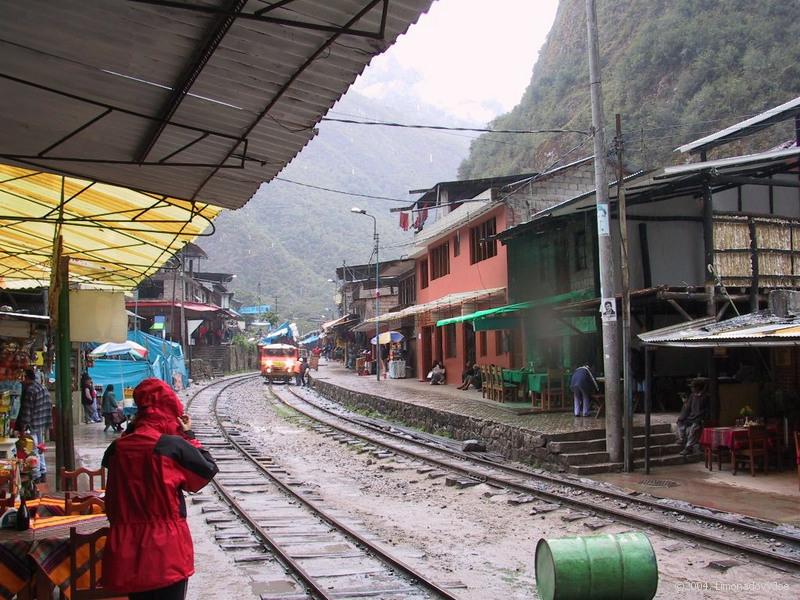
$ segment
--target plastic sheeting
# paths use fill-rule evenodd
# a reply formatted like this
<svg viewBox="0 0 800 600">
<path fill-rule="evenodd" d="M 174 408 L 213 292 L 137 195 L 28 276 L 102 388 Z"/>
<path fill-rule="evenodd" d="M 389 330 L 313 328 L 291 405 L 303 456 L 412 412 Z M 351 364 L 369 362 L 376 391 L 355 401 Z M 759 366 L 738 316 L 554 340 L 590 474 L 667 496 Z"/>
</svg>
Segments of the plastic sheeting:
<svg viewBox="0 0 800 600">
<path fill-rule="evenodd" d="M 180 344 L 159 338 L 140 331 L 128 332 L 128 339 L 145 347 L 148 351 L 148 360 L 115 360 L 107 359 L 95 360 L 89 371 L 95 385 L 113 385 L 117 401 L 122 401 L 125 387 L 134 387 L 145 378 L 156 377 L 175 387 L 176 382 L 184 388 L 188 383 L 188 378 L 184 359 L 183 350 Z"/>
</svg>

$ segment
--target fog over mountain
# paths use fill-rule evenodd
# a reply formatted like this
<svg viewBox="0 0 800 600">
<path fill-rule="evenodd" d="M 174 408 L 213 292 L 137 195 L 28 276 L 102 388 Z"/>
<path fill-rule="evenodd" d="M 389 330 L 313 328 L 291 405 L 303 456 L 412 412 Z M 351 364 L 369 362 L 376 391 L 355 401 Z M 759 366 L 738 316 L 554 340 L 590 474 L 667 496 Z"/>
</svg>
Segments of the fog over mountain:
<svg viewBox="0 0 800 600">
<path fill-rule="evenodd" d="M 351 124 L 325 121 L 319 125 L 319 134 L 280 175 L 280 179 L 355 193 L 397 199 L 403 202 L 354 197 L 328 192 L 278 180 L 262 186 L 250 202 L 238 211 L 226 211 L 216 221 L 216 234 L 198 241 L 210 256 L 206 269 L 237 274 L 232 284 L 238 298 L 255 303 L 260 283 L 262 302 L 273 304 L 277 295 L 279 316 L 296 318 L 306 329 L 332 313 L 334 286 L 327 282 L 342 263 L 363 264 L 371 260 L 373 224 L 370 218 L 349 212 L 352 206 L 359 206 L 377 217 L 382 259 L 397 258 L 407 252 L 411 234 L 399 229 L 399 216 L 388 209 L 410 203 L 415 197 L 407 192 L 455 178 L 458 166 L 466 156 L 471 137 L 462 133 Z M 452 118 L 407 96 L 396 78 L 382 89 L 370 88 L 371 98 L 352 89 L 328 114 L 333 118 L 431 124 L 453 124 Z"/>
</svg>

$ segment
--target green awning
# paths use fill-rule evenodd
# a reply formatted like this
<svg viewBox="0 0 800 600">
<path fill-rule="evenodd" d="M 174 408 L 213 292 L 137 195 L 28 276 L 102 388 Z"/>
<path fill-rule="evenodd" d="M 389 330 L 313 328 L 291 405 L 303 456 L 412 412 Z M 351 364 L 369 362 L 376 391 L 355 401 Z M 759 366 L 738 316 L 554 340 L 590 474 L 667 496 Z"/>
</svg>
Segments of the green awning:
<svg viewBox="0 0 800 600">
<path fill-rule="evenodd" d="M 583 289 L 529 301 L 512 304 L 494 308 L 477 311 L 469 314 L 444 319 L 437 321 L 436 326 L 442 326 L 467 321 L 473 321 L 490 316 L 530 309 L 540 306 L 556 304 L 569 301 L 583 300 L 589 298 L 594 297 L 594 292 L 590 289 Z"/>
<path fill-rule="evenodd" d="M 496 315 L 520 310 L 530 308 L 532 302 L 524 302 L 478 311 L 468 314 L 444 319 L 437 321 L 436 326 L 442 326 L 455 323 L 474 320 L 492 315 Z"/>
</svg>

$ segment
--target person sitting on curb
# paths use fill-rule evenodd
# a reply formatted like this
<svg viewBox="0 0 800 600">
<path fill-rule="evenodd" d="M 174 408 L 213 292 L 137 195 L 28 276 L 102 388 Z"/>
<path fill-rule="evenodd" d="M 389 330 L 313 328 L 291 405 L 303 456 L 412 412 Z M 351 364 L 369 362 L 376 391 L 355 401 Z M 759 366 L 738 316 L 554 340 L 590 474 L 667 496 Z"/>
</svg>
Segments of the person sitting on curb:
<svg viewBox="0 0 800 600">
<path fill-rule="evenodd" d="M 684 397 L 683 404 L 677 421 L 678 439 L 678 444 L 683 446 L 680 454 L 685 456 L 698 450 L 698 441 L 703 428 L 703 422 L 706 411 L 708 398 L 702 381 L 695 380 L 691 384 L 691 393 L 688 397 Z"/>
<path fill-rule="evenodd" d="M 430 373 L 430 385 L 441 385 L 445 383 L 445 370 L 439 361 L 435 361 L 432 369 Z"/>
<path fill-rule="evenodd" d="M 480 390 L 482 385 L 482 378 L 479 365 L 475 363 L 465 371 L 464 382 L 458 389 L 465 390 L 469 390 L 470 386 L 477 390 Z"/>
</svg>

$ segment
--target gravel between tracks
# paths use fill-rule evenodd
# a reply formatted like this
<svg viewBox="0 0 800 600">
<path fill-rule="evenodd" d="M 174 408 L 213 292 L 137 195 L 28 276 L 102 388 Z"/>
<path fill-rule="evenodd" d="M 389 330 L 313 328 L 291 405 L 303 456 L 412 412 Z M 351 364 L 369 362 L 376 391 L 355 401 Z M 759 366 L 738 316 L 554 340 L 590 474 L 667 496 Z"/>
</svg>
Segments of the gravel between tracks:
<svg viewBox="0 0 800 600">
<path fill-rule="evenodd" d="M 569 523 L 561 519 L 570 512 L 563 508 L 549 513 L 532 515 L 530 504 L 510 505 L 508 496 L 483 484 L 465 489 L 445 486 L 444 478 L 432 480 L 416 471 L 418 466 L 399 458 L 379 459 L 353 450 L 298 423 L 289 410 L 273 404 L 260 380 L 235 388 L 236 401 L 229 414 L 242 426 L 250 426 L 253 442 L 261 443 L 269 454 L 297 478 L 319 489 L 328 508 L 363 521 L 376 537 L 390 545 L 393 553 L 439 582 L 460 581 L 468 587 L 457 594 L 466 600 L 527 599 L 536 597 L 533 559 L 538 538 L 593 534 L 582 519 Z M 800 597 L 800 577 L 787 573 L 719 552 L 690 546 L 687 542 L 650 533 L 659 564 L 660 580 L 657 598 L 727 598 L 776 599 Z M 707 566 L 710 561 L 734 558 L 742 564 L 721 572 Z M 613 522 L 598 531 L 605 533 L 624 531 L 629 527 Z M 198 578 L 205 579 L 203 565 L 198 562 Z M 208 529 L 193 526 L 197 538 Z"/>
</svg>

